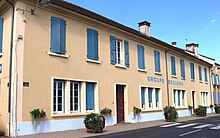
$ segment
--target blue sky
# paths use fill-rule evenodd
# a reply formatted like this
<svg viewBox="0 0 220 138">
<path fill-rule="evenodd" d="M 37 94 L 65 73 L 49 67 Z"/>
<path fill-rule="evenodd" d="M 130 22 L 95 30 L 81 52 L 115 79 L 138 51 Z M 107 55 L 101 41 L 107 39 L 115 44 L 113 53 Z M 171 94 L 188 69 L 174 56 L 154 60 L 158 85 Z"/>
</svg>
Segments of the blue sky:
<svg viewBox="0 0 220 138">
<path fill-rule="evenodd" d="M 220 63 L 220 0 L 138 0 L 140 1 L 134 0 L 66 0 L 72 3 L 90 10 L 109 18 L 134 29 L 138 29 L 137 23 L 146 20 L 151 23 L 151 35 L 159 39 L 168 43 L 176 41 L 178 47 L 185 49 L 185 43 L 199 43 L 199 53 L 216 59 L 217 62 Z"/>
</svg>

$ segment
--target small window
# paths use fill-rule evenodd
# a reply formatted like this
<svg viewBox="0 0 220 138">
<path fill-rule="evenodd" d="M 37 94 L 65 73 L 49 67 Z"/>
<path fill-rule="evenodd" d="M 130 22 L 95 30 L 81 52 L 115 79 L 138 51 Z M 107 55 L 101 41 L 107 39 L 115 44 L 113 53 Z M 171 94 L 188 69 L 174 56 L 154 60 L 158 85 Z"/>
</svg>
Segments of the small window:
<svg viewBox="0 0 220 138">
<path fill-rule="evenodd" d="M 176 76 L 176 68 L 175 57 L 173 56 L 171 56 L 171 72 L 173 76 Z"/>
<path fill-rule="evenodd" d="M 2 64 L 0 64 L 0 73 L 2 73 Z"/>
<path fill-rule="evenodd" d="M 93 60 L 98 60 L 98 32 L 96 30 L 90 29 L 88 27 L 87 32 L 87 58 Z"/>
<path fill-rule="evenodd" d="M 160 52 L 156 50 L 154 50 L 154 54 L 155 68 L 155 72 L 161 72 L 160 65 Z"/>
<path fill-rule="evenodd" d="M 202 81 L 202 73 L 201 66 L 198 66 L 199 78 L 200 81 Z"/>
<path fill-rule="evenodd" d="M 141 69 L 145 69 L 145 64 L 144 51 L 144 47 L 140 45 L 137 46 L 138 54 L 138 68 Z"/>
<path fill-rule="evenodd" d="M 0 53 L 2 53 L 2 49 L 3 41 L 3 27 L 4 19 L 2 18 L 0 18 Z"/>
<path fill-rule="evenodd" d="M 148 98 L 149 108 L 152 109 L 153 108 L 152 97 L 152 93 L 153 89 L 152 88 L 148 88 Z"/>
<path fill-rule="evenodd" d="M 78 82 L 70 82 L 70 111 L 73 112 L 79 112 L 80 110 L 80 90 L 79 86 L 80 86 Z"/>
<path fill-rule="evenodd" d="M 122 41 L 118 40 L 116 40 L 116 64 L 124 65 L 124 48 L 122 46 Z"/>
<path fill-rule="evenodd" d="M 54 113 L 63 113 L 64 111 L 64 88 L 65 82 L 60 80 L 56 80 L 54 81 L 54 85 L 53 100 L 53 109 Z"/>
<path fill-rule="evenodd" d="M 160 89 L 159 88 L 155 88 L 155 98 L 156 104 L 156 108 L 159 108 L 159 93 Z"/>
<path fill-rule="evenodd" d="M 185 64 L 184 59 L 180 59 L 180 63 L 181 75 L 182 78 L 185 78 Z"/>
<path fill-rule="evenodd" d="M 94 101 L 94 97 L 95 99 L 94 94 L 95 84 L 93 83 L 86 83 L 86 111 L 88 112 L 92 112 L 96 109 L 94 109 L 94 103 L 95 105 Z"/>
<path fill-rule="evenodd" d="M 204 106 L 208 106 L 208 92 L 201 92 L 201 105 Z"/>
<path fill-rule="evenodd" d="M 206 82 L 208 82 L 207 72 L 207 68 L 204 68 L 205 81 Z"/>
<path fill-rule="evenodd" d="M 173 92 L 173 106 L 176 107 L 180 108 L 181 107 L 185 107 L 186 106 L 185 101 L 186 100 L 185 97 L 185 90 L 180 90 L 174 89 Z"/>
<path fill-rule="evenodd" d="M 191 80 L 194 80 L 195 78 L 194 67 L 194 63 L 190 63 L 190 70 L 191 76 Z"/>
<path fill-rule="evenodd" d="M 147 88 L 141 87 L 141 103 L 142 109 L 145 109 L 146 108 L 145 101 L 145 89 Z"/>
</svg>

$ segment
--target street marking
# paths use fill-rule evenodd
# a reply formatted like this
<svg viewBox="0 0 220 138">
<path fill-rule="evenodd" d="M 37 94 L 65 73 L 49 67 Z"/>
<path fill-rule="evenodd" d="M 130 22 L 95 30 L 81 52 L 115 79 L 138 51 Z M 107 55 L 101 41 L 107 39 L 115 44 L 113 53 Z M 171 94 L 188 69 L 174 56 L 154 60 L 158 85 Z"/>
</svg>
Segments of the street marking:
<svg viewBox="0 0 220 138">
<path fill-rule="evenodd" d="M 199 124 L 197 123 L 191 123 L 193 124 L 188 124 L 180 126 L 175 127 L 177 128 L 183 128 L 192 126 L 197 125 Z"/>
<path fill-rule="evenodd" d="M 180 136 L 180 137 L 194 133 L 201 131 L 203 129 L 200 129 L 192 131 L 185 133 L 184 133 L 178 136 Z"/>
<path fill-rule="evenodd" d="M 207 127 L 212 125 L 214 124 L 205 124 L 200 126 L 194 127 L 192 127 L 198 129 Z"/>
<path fill-rule="evenodd" d="M 220 125 L 217 125 L 219 126 L 212 127 L 209 129 L 216 130 L 220 129 Z"/>
<path fill-rule="evenodd" d="M 166 125 L 162 126 L 159 126 L 164 128 L 174 126 L 182 124 L 183 123 L 175 123 Z"/>
</svg>

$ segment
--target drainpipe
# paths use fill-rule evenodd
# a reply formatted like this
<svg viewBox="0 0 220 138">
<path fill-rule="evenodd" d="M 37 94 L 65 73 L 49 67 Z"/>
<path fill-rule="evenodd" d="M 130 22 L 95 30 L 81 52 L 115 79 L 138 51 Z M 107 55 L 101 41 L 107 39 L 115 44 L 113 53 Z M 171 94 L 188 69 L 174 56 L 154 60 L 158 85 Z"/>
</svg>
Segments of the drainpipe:
<svg viewBox="0 0 220 138">
<path fill-rule="evenodd" d="M 212 78 L 212 74 L 211 76 L 213 70 L 215 69 L 212 70 L 210 67 L 209 69 L 209 74 L 210 82 L 209 80 L 210 84 L 210 91 L 211 95 L 210 93 L 211 99 L 211 105 L 213 100 L 212 99 L 213 94 L 212 87 L 212 80 L 211 82 Z"/>
<path fill-rule="evenodd" d="M 8 90 L 8 134 L 9 138 L 10 138 L 11 134 L 9 133 L 11 133 L 10 128 L 11 130 L 11 92 L 12 88 L 11 90 L 12 73 L 12 55 L 13 51 L 12 53 L 13 47 L 13 40 L 14 24 L 14 15 L 15 11 L 14 0 L 11 1 L 13 2 L 11 2 L 7 0 L 6 0 L 12 7 L 12 16 L 11 31 L 10 46 L 10 53 L 9 68 L 9 75 Z"/>
<path fill-rule="evenodd" d="M 167 52 L 170 50 L 166 50 L 168 51 L 165 51 L 165 55 L 166 69 L 166 75 L 167 89 L 167 94 L 168 106 L 170 106 L 169 92 L 169 88 L 168 79 L 168 69 L 167 56 Z"/>
</svg>

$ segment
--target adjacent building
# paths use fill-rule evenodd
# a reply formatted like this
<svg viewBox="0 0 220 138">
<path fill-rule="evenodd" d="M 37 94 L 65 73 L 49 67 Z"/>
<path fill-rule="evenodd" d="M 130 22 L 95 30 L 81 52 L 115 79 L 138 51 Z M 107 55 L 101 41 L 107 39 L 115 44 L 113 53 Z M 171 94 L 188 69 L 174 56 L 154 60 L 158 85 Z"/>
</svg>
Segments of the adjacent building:
<svg viewBox="0 0 220 138">
<path fill-rule="evenodd" d="M 12 20 L 12 8 L 6 0 L 0 0 L 0 63 L 1 67 L 0 80 L 0 128 L 6 132 L 10 129 L 11 135 L 15 136 L 56 131 L 69 130 L 84 128 L 83 119 L 85 114 L 93 112 L 99 113 L 101 109 L 106 107 L 112 109 L 113 113 L 111 117 L 107 119 L 106 124 L 111 125 L 123 122 L 132 122 L 164 119 L 163 112 L 163 108 L 167 105 L 174 106 L 178 111 L 179 117 L 192 115 L 188 108 L 188 104 L 196 108 L 199 104 L 208 107 L 213 103 L 213 99 L 211 81 L 211 64 L 187 52 L 183 49 L 176 47 L 175 42 L 171 45 L 151 36 L 150 31 L 150 22 L 144 21 L 139 23 L 139 30 L 135 30 L 88 10 L 62 0 L 51 0 L 50 4 L 46 7 L 40 5 L 36 7 L 38 1 L 32 0 L 15 0 L 14 4 L 15 8 L 14 15 L 12 59 L 10 60 L 10 35 Z M 38 108 L 43 109 L 47 115 L 40 123 L 37 127 L 33 126 L 30 111 Z M 138 119 L 133 117 L 133 106 L 143 109 Z M 8 105 L 11 107 L 10 124 L 8 126 Z M 187 44 L 186 48 L 196 47 L 196 44 Z M 8 87 L 11 87 L 11 99 L 8 95 Z M 10 67 L 11 62 L 11 66 L 12 76 L 9 75 Z M 10 76 L 12 84 L 8 85 Z M 8 98 L 12 101 L 8 104 Z M 207 112 L 212 112 L 209 108 Z"/>
</svg>

